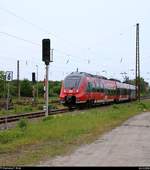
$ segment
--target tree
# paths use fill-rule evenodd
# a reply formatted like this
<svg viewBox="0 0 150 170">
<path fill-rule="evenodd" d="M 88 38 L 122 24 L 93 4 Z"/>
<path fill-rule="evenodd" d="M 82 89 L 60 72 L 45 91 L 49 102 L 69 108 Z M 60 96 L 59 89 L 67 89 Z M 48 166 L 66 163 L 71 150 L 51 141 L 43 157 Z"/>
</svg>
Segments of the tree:
<svg viewBox="0 0 150 170">
<path fill-rule="evenodd" d="M 42 82 L 38 82 L 38 95 L 42 97 L 44 96 L 44 83 Z"/>
<path fill-rule="evenodd" d="M 26 97 L 32 97 L 32 85 L 30 81 L 26 79 L 22 80 L 24 81 L 21 81 L 20 87 L 22 88 L 20 88 L 21 96 Z"/>
<path fill-rule="evenodd" d="M 5 72 L 4 71 L 0 71 L 0 97 L 5 97 L 6 93 L 5 95 L 6 87 L 5 74 Z"/>
<path fill-rule="evenodd" d="M 140 90 L 141 88 L 140 92 L 143 96 L 144 95 L 148 93 L 149 93 L 149 86 L 148 82 L 145 81 L 144 78 L 141 77 L 140 80 Z M 126 83 L 134 85 L 136 84 L 135 78 L 134 80 L 128 80 L 124 82 Z"/>
</svg>

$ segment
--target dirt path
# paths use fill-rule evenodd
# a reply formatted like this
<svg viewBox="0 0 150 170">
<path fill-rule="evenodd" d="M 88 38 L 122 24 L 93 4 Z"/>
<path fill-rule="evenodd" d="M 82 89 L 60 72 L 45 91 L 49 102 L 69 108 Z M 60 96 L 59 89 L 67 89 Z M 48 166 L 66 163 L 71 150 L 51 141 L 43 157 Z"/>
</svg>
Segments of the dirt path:
<svg viewBox="0 0 150 170">
<path fill-rule="evenodd" d="M 114 129 L 110 132 L 104 135 L 93 143 L 88 145 L 83 146 L 78 149 L 73 153 L 69 155 L 63 157 L 59 156 L 52 160 L 47 161 L 41 164 L 41 166 L 150 166 L 150 112 L 147 112 L 140 115 L 134 117 L 125 122 L 123 125 Z"/>
</svg>

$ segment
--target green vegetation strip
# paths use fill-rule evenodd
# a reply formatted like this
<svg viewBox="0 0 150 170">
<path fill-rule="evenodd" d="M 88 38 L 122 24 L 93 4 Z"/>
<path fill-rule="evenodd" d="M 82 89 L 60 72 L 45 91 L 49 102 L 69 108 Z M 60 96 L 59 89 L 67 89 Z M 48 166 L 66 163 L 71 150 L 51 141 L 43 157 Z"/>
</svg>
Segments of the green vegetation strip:
<svg viewBox="0 0 150 170">
<path fill-rule="evenodd" d="M 105 132 L 109 131 L 113 128 L 119 125 L 130 117 L 142 112 L 150 110 L 150 100 L 146 100 L 141 103 L 136 102 L 114 105 L 107 107 L 94 108 L 86 111 L 81 111 L 69 113 L 61 115 L 57 115 L 51 116 L 46 119 L 45 118 L 41 120 L 30 123 L 26 120 L 21 120 L 16 128 L 9 130 L 0 132 L 0 166 L 4 166 L 31 165 L 35 165 L 39 163 L 39 161 L 49 159 L 55 156 L 60 154 L 69 153 L 79 145 L 89 143 L 95 140 L 101 135 Z"/>
</svg>

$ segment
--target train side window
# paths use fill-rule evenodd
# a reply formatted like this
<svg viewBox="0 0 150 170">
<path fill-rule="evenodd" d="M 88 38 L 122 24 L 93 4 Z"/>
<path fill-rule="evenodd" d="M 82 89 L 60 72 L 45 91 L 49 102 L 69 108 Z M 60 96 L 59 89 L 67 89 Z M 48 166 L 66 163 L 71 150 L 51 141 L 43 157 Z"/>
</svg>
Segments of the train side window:
<svg viewBox="0 0 150 170">
<path fill-rule="evenodd" d="M 99 82 L 100 92 L 104 93 L 104 86 L 100 80 Z"/>
<path fill-rule="evenodd" d="M 115 95 L 114 90 L 113 88 L 112 90 L 112 96 L 114 96 Z"/>
<path fill-rule="evenodd" d="M 110 96 L 114 95 L 112 93 L 112 89 L 110 89 Z"/>
<path fill-rule="evenodd" d="M 120 95 L 120 90 L 121 89 L 117 88 L 117 95 Z"/>
<path fill-rule="evenodd" d="M 108 94 L 110 97 L 111 93 L 110 89 L 108 89 L 108 90 Z"/>
<path fill-rule="evenodd" d="M 91 82 L 88 82 L 87 91 L 88 92 L 92 92 L 93 91 L 93 87 Z"/>
<path fill-rule="evenodd" d="M 115 95 L 114 94 L 113 89 L 111 89 L 111 96 Z"/>
<path fill-rule="evenodd" d="M 95 92 L 97 91 L 96 85 L 93 81 L 92 83 L 92 91 Z"/>
<path fill-rule="evenodd" d="M 104 88 L 104 91 L 107 96 L 108 94 L 109 93 L 107 88 Z"/>
<path fill-rule="evenodd" d="M 120 88 L 120 95 L 123 95 L 123 90 L 124 89 Z"/>
<path fill-rule="evenodd" d="M 100 87 L 98 82 L 96 82 L 96 91 L 99 92 L 100 92 Z"/>
<path fill-rule="evenodd" d="M 117 92 L 114 88 L 114 94 L 115 96 Z"/>
</svg>

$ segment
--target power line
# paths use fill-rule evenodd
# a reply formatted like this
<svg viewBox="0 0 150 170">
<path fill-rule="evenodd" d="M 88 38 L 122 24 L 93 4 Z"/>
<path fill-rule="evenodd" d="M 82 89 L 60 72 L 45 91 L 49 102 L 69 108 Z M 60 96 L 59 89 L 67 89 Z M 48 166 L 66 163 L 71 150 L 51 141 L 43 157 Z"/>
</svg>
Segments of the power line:
<svg viewBox="0 0 150 170">
<path fill-rule="evenodd" d="M 40 30 L 45 33 L 49 34 L 57 38 L 57 36 L 52 33 L 51 33 L 47 30 L 45 28 L 41 27 L 36 24 L 32 23 L 34 22 L 29 21 L 23 17 L 18 15 L 10 10 L 0 7 L 0 10 L 5 12 L 13 16 L 26 23 L 34 27 L 39 30 Z M 37 44 L 38 43 L 33 42 L 29 40 L 24 39 L 17 36 L 11 35 L 10 34 L 8 35 L 8 33 L 4 33 L 9 36 L 10 36 L 14 38 L 17 38 L 19 41 L 19 39 L 33 44 Z M 72 55 L 69 54 L 60 50 L 56 49 L 54 50 L 57 51 L 68 56 L 74 57 L 77 58 L 76 56 Z M 90 59 L 82 59 L 87 62 L 88 62 L 88 64 L 90 63 L 89 60 Z M 63 42 L 65 41 L 66 43 L 66 40 L 63 40 L 65 39 L 60 37 L 63 41 Z M 70 47 L 70 42 L 68 42 L 68 43 Z M 77 60 L 79 61 L 80 60 L 81 62 L 81 59 Z M 40 45 L 38 44 L 40 46 L 42 45 Z M 89 48 L 88 49 L 89 51 Z"/>
<path fill-rule="evenodd" d="M 0 6 L 0 10 L 1 10 L 13 16 L 26 23 L 30 25 L 31 25 L 39 30 L 41 30 L 45 32 L 46 34 L 48 31 L 41 27 L 29 21 L 23 17 L 18 15 L 15 13 L 7 9 L 5 9 L 1 7 Z M 52 35 L 54 36 L 53 33 Z"/>
<path fill-rule="evenodd" d="M 41 44 L 39 44 L 30 40 L 28 40 L 18 36 L 5 32 L 0 31 L 0 35 L 1 34 L 14 38 L 18 40 L 25 41 L 23 42 L 29 43 L 33 45 L 40 46 L 41 48 Z M 60 50 L 56 49 L 54 50 L 56 51 L 67 56 L 71 57 L 70 60 L 73 56 L 74 60 L 78 61 L 81 61 L 81 59 L 77 60 L 76 60 L 77 58 L 78 57 L 69 54 Z M 86 59 L 84 59 L 82 60 L 86 61 Z"/>
<path fill-rule="evenodd" d="M 0 7 L 0 10 L 5 12 L 13 16 L 26 23 L 38 29 L 39 30 L 43 31 L 44 33 L 49 34 L 56 38 L 58 37 L 54 34 L 50 32 L 44 28 L 30 21 L 29 21 L 23 17 L 18 15 L 10 10 Z M 74 43 L 73 45 L 70 41 L 66 40 L 63 38 L 59 36 L 59 38 L 63 40 L 64 43 L 64 41 L 68 43 L 66 44 L 70 44 L 68 45 L 72 44 L 74 47 Z"/>
<path fill-rule="evenodd" d="M 17 39 L 28 43 L 38 46 L 42 46 L 41 45 L 32 41 L 22 38 L 12 34 L 5 32 L 0 31 L 0 35 L 1 34 Z"/>
<path fill-rule="evenodd" d="M 23 17 L 18 15 L 15 13 L 7 9 L 5 9 L 1 7 L 0 6 L 0 10 L 5 12 L 13 16 L 26 23 L 45 33 L 50 34 L 55 37 L 57 38 L 57 36 L 52 33 L 51 33 L 47 30 L 45 28 L 41 27 L 36 24 L 33 24 L 35 23 L 29 21 Z M 34 45 L 41 46 L 41 45 L 30 40 L 25 39 L 17 36 L 15 35 L 10 34 L 5 32 L 0 32 L 0 33 L 4 35 L 4 34 L 10 37 L 15 38 L 19 40 L 21 40 L 25 42 L 27 42 Z M 73 60 L 75 60 L 79 58 L 73 55 L 71 55 L 65 52 L 63 52 L 57 49 L 54 50 L 57 51 L 61 53 L 67 55 L 65 56 L 70 56 L 70 60 L 72 59 L 73 56 Z M 81 58 L 85 61 L 83 62 L 88 62 L 86 63 L 91 64 L 91 61 L 89 59 L 85 59 Z M 60 38 L 63 40 L 64 40 L 64 38 Z M 80 60 L 81 62 L 81 59 L 77 60 L 79 61 Z M 65 42 L 67 42 L 66 39 Z M 69 65 L 70 63 L 70 62 L 69 60 Z M 70 46 L 70 41 L 69 44 Z M 96 61 L 95 63 L 97 64 Z M 93 61 L 92 62 L 93 64 Z"/>
</svg>

